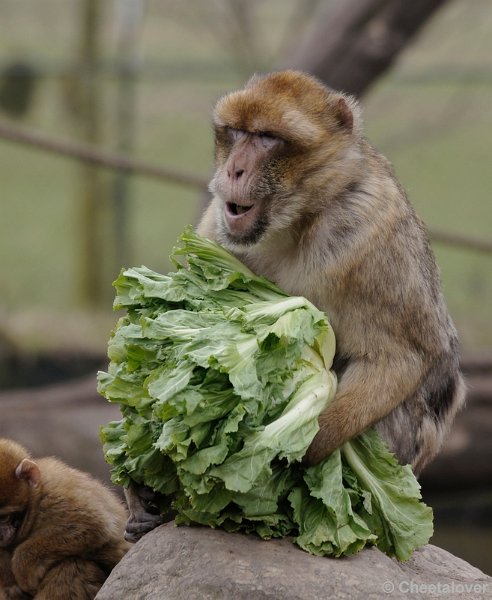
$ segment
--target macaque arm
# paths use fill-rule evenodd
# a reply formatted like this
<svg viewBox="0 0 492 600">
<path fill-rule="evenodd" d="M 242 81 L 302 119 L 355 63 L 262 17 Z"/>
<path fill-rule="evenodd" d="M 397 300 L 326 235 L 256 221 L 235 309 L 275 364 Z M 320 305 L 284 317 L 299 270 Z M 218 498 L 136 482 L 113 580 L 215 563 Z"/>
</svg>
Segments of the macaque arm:
<svg viewBox="0 0 492 600">
<path fill-rule="evenodd" d="M 340 381 L 335 399 L 319 417 L 320 429 L 308 450 L 305 459 L 307 464 L 317 464 L 346 442 L 379 421 L 395 408 L 417 388 L 422 372 L 422 363 L 416 354 L 412 359 L 412 353 L 403 351 L 392 356 L 381 356 L 375 359 L 362 358 L 351 361 Z"/>
<path fill-rule="evenodd" d="M 108 575 L 93 561 L 76 558 L 71 558 L 58 563 L 51 568 L 43 579 L 34 596 L 35 600 L 74 599 L 85 599 L 94 598 L 106 579 Z"/>
<path fill-rule="evenodd" d="M 68 557 L 86 554 L 92 548 L 96 549 L 99 543 L 98 530 L 98 523 L 93 524 L 94 528 L 88 526 L 78 527 L 74 522 L 70 522 L 68 514 L 63 526 L 47 525 L 37 530 L 35 534 L 22 543 L 15 549 L 12 559 L 12 570 L 15 578 L 21 589 L 33 595 L 48 571 L 57 563 Z"/>
</svg>

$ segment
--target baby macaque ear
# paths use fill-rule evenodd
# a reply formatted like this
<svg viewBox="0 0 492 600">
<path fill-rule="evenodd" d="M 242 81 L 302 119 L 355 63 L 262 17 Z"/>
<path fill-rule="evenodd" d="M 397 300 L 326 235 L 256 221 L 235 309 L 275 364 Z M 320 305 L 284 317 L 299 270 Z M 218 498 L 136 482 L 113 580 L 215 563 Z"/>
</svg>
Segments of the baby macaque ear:
<svg viewBox="0 0 492 600">
<path fill-rule="evenodd" d="M 16 477 L 22 480 L 26 480 L 30 486 L 35 489 L 38 488 L 41 482 L 41 474 L 38 465 L 33 461 L 25 457 L 19 464 L 16 468 L 15 473 Z"/>
<path fill-rule="evenodd" d="M 338 121 L 340 125 L 346 129 L 351 132 L 354 126 L 354 116 L 352 108 L 344 97 L 340 97 L 336 102 L 335 109 L 335 114 Z"/>
</svg>

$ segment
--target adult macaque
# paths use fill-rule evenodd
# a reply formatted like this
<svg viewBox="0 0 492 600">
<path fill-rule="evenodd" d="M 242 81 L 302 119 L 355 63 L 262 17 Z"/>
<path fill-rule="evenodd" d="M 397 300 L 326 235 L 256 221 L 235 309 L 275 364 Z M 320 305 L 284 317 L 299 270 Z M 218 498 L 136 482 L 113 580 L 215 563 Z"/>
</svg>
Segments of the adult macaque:
<svg viewBox="0 0 492 600">
<path fill-rule="evenodd" d="M 24 448 L 11 440 L 0 439 L 0 600 L 32 598 L 39 600 L 92 600 L 114 566 L 129 548 L 123 537 L 127 513 L 117 497 L 89 475 L 76 470 L 53 458 L 44 458 L 34 462 Z"/>
<path fill-rule="evenodd" d="M 387 160 L 376 151 L 362 135 L 359 108 L 354 99 L 330 89 L 308 75 L 293 70 L 253 77 L 244 88 L 220 99 L 214 112 L 216 172 L 209 186 L 214 196 L 197 230 L 203 235 L 215 240 L 234 253 L 255 272 L 274 281 L 289 294 L 305 296 L 329 316 L 338 342 L 334 366 L 339 382 L 336 398 L 319 419 L 320 429 L 305 458 L 308 464 L 319 462 L 345 442 L 374 424 L 402 463 L 410 463 L 417 475 L 438 450 L 458 408 L 464 403 L 464 384 L 459 370 L 458 339 L 441 294 L 438 272 L 423 224 L 416 215 Z M 154 524 L 140 509 L 127 525 L 128 539 L 137 537 Z M 138 504 L 138 497 L 128 492 L 133 507 Z"/>
</svg>

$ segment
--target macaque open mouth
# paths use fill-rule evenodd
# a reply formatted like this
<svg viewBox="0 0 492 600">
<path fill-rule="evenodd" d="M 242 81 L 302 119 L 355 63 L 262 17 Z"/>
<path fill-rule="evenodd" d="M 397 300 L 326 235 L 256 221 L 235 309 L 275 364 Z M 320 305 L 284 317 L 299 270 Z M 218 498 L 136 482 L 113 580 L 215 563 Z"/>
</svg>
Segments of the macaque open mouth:
<svg viewBox="0 0 492 600">
<path fill-rule="evenodd" d="M 248 205 L 243 205 L 230 202 L 226 202 L 227 211 L 232 215 L 239 216 L 244 214 L 248 212 L 249 210 L 253 208 L 254 204 Z"/>
</svg>

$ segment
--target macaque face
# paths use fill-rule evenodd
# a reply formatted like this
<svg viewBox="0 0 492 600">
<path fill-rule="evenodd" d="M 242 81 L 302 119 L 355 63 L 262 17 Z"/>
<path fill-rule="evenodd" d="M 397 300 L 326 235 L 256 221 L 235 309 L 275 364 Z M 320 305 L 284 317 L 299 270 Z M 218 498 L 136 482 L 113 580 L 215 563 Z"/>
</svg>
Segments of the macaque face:
<svg viewBox="0 0 492 600">
<path fill-rule="evenodd" d="M 254 246 L 267 235 L 295 230 L 297 220 L 317 211 L 320 193 L 339 173 L 340 157 L 344 157 L 352 143 L 353 117 L 352 109 L 342 95 L 332 92 L 312 78 L 295 72 L 286 71 L 262 77 L 253 77 L 243 89 L 225 96 L 217 103 L 214 113 L 216 172 L 210 184 L 210 190 L 220 201 L 221 213 L 216 215 L 223 242 L 230 246 Z"/>
<path fill-rule="evenodd" d="M 19 479 L 12 468 L 12 473 L 0 480 L 0 485 L 3 489 L 0 493 L 0 547 L 7 547 L 15 541 L 17 533 L 22 525 L 30 499 L 30 488 L 29 483 L 24 480 Z"/>
<path fill-rule="evenodd" d="M 12 544 L 15 540 L 17 532 L 23 520 L 24 514 L 24 510 L 22 506 L 8 505 L 10 506 L 0 507 L 0 548 L 5 548 Z"/>
<path fill-rule="evenodd" d="M 40 472 L 37 464 L 26 456 L 26 450 L 11 440 L 0 439 L 0 547 L 7 547 L 16 542 L 17 534 L 22 527 L 27 513 L 32 504 L 33 494 L 40 486 Z"/>
<path fill-rule="evenodd" d="M 225 155 L 218 165 L 214 181 L 214 193 L 223 200 L 222 219 L 225 230 L 230 241 L 241 244 L 250 245 L 258 241 L 270 224 L 275 205 L 275 200 L 279 198 L 280 192 L 275 167 L 281 163 L 286 149 L 286 142 L 274 134 L 264 131 L 249 131 L 226 126 L 216 129 L 216 143 L 219 147 L 217 153 Z"/>
</svg>

